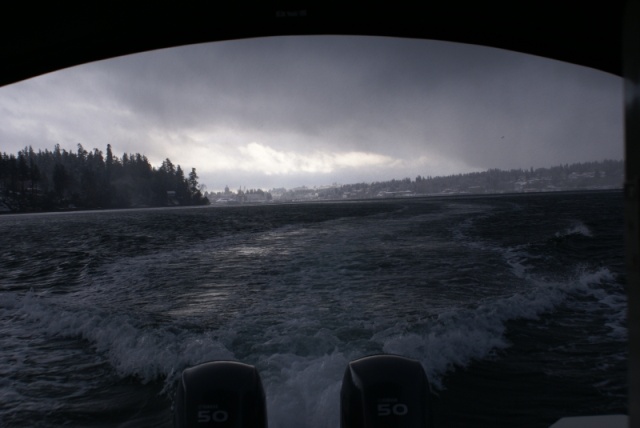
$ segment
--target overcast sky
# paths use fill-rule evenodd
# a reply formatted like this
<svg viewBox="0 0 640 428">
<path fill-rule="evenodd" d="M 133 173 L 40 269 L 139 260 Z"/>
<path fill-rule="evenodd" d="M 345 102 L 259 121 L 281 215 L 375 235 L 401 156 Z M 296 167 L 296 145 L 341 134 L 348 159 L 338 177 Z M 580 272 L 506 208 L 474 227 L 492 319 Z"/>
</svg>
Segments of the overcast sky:
<svg viewBox="0 0 640 428">
<path fill-rule="evenodd" d="M 537 57 L 490 48 L 433 41 L 351 36 L 307 36 L 303 37 L 277 37 L 219 42 L 149 52 L 82 65 L 0 88 L 0 152 L 15 153 L 26 146 L 52 150 L 55 144 L 75 153 L 80 142 L 87 150 L 98 148 L 104 152 L 108 143 L 119 158 L 124 153 L 144 153 L 156 167 L 167 157 L 188 172 L 193 166 L 208 190 L 247 188 L 295 187 L 432 176 L 485 170 L 552 166 L 567 163 L 623 158 L 623 117 L 622 78 L 602 72 Z"/>
</svg>

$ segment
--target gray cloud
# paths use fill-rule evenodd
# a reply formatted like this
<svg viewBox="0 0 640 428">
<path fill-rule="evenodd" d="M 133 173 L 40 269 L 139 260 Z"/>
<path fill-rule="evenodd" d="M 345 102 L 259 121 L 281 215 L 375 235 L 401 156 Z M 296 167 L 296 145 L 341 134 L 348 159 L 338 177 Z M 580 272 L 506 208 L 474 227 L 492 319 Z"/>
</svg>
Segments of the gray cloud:
<svg viewBox="0 0 640 428">
<path fill-rule="evenodd" d="M 64 70 L 0 89 L 0 137 L 3 151 L 14 152 L 27 145 L 49 150 L 55 144 L 74 149 L 76 144 L 104 149 L 109 142 L 116 152 L 141 152 L 157 163 L 166 156 L 187 168 L 197 167 L 202 181 L 213 189 L 229 184 L 256 187 L 334 182 L 369 181 L 377 174 L 383 179 L 499 168 L 539 167 L 573 162 L 622 157 L 622 80 L 618 77 L 572 65 L 496 49 L 432 41 L 370 37 L 315 36 L 250 39 L 182 47 L 112 59 Z M 322 172 L 291 171 L 279 173 L 255 163 L 249 173 L 242 163 L 250 143 L 256 143 L 302 164 L 315 155 L 319 159 L 342 159 L 349 153 L 365 153 L 390 160 L 387 165 L 348 165 L 337 161 Z"/>
</svg>

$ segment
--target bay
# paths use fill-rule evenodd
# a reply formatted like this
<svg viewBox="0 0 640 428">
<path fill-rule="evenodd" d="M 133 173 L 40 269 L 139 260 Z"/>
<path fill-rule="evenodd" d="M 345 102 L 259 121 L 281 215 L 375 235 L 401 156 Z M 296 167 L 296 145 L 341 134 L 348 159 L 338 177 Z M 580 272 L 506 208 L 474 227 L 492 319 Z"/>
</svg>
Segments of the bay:
<svg viewBox="0 0 640 428">
<path fill-rule="evenodd" d="M 626 299 L 624 285 L 621 191 L 588 192 L 373 200 L 352 202 L 104 211 L 0 216 L 0 423 L 3 427 L 112 426 L 171 426 L 171 406 L 178 376 L 184 368 L 206 361 L 228 359 L 255 365 L 261 373 L 266 393 L 270 427 L 338 427 L 340 381 L 348 361 L 377 353 L 399 354 L 420 360 L 428 375 L 435 395 L 433 412 L 436 426 L 548 426 L 562 416 L 626 412 Z"/>
</svg>

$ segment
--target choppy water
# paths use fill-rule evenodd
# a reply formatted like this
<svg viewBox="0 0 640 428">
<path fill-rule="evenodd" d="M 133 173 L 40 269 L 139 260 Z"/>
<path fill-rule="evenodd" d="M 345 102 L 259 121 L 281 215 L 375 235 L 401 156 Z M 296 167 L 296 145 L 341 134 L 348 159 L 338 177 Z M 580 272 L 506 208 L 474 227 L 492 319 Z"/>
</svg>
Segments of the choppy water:
<svg viewBox="0 0 640 428">
<path fill-rule="evenodd" d="M 209 360 L 233 358 L 258 367 L 266 390 L 270 428 L 338 427 L 340 381 L 349 360 L 376 353 L 396 353 L 421 360 L 435 391 L 434 410 L 436 426 L 547 426 L 561 416 L 626 412 L 626 341 L 621 192 L 600 192 L 257 206 L 217 207 L 0 216 L 0 427 L 111 427 L 171 426 L 171 402 L 178 376 L 185 367 Z"/>
</svg>

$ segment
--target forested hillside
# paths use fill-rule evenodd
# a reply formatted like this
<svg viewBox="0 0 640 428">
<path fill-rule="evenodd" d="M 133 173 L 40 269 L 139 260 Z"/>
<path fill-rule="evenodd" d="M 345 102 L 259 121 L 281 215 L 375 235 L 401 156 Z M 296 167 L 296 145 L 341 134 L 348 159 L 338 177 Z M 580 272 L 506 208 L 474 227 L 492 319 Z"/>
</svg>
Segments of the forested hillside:
<svg viewBox="0 0 640 428">
<path fill-rule="evenodd" d="M 87 151 L 79 143 L 76 152 L 69 152 L 56 145 L 53 151 L 48 150 L 35 152 L 30 146 L 15 154 L 0 153 L 0 208 L 16 212 L 67 209 L 82 209 L 144 207 L 153 207 L 175 205 L 200 205 L 209 203 L 202 193 L 195 168 L 186 176 L 179 165 L 175 166 L 167 157 L 159 168 L 153 168 L 146 156 L 139 154 L 124 154 L 119 158 L 112 153 L 111 146 L 107 145 L 106 154 L 99 150 Z"/>
<path fill-rule="evenodd" d="M 620 160 L 604 160 L 599 161 L 559 165 L 547 168 L 513 169 L 508 170 L 492 169 L 486 171 L 444 176 L 418 176 L 414 179 L 407 178 L 376 182 L 326 186 L 315 188 L 302 187 L 293 189 L 274 189 L 270 191 L 276 201 L 360 199 L 412 196 L 422 196 L 456 194 L 486 194 L 540 192 L 597 189 L 622 189 L 624 178 L 624 162 Z"/>
</svg>

